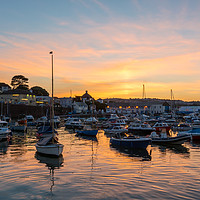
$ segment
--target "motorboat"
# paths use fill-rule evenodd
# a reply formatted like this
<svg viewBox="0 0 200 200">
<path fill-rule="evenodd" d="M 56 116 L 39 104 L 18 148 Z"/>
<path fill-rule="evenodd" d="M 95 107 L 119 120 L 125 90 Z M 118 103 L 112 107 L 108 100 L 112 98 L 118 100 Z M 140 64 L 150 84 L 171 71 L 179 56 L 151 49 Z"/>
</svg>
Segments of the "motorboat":
<svg viewBox="0 0 200 200">
<path fill-rule="evenodd" d="M 92 127 L 90 126 L 84 126 L 83 130 L 76 130 L 76 133 L 79 135 L 92 136 L 96 136 L 98 132 L 98 130 L 96 129 L 92 129 Z"/>
<path fill-rule="evenodd" d="M 26 115 L 25 118 L 27 121 L 27 126 L 36 126 L 36 122 L 34 121 L 34 117 L 31 115 Z"/>
<path fill-rule="evenodd" d="M 124 133 L 126 133 L 128 132 L 128 129 L 127 129 L 123 126 L 115 126 L 105 129 L 104 130 L 105 133 L 108 134 Z"/>
<path fill-rule="evenodd" d="M 117 136 L 110 138 L 110 144 L 114 146 L 129 148 L 136 149 L 146 149 L 148 145 L 152 144 L 151 143 L 151 138 L 145 138 L 133 136 L 129 136 L 121 137 L 120 133 L 115 135 Z"/>
<path fill-rule="evenodd" d="M 179 122 L 178 126 L 174 126 L 173 129 L 173 131 L 187 131 L 192 129 L 192 126 L 190 124 L 186 123 L 182 123 L 184 122 L 180 123 Z"/>
<path fill-rule="evenodd" d="M 0 119 L 0 143 L 2 141 L 6 141 L 10 136 L 11 138 L 11 131 L 8 127 L 8 122 L 4 121 L 1 121 Z"/>
<path fill-rule="evenodd" d="M 62 154 L 64 145 L 60 144 L 57 139 L 57 138 L 52 135 L 51 136 L 42 138 L 37 142 L 35 146 L 36 146 L 36 148 L 37 152 L 42 154 L 54 156 L 60 156 Z"/>
<path fill-rule="evenodd" d="M 41 116 L 43 117 L 38 118 L 36 122 L 37 122 L 37 126 L 42 126 L 47 125 L 48 119 L 46 116 Z"/>
<path fill-rule="evenodd" d="M 163 131 L 161 130 L 166 130 L 166 131 L 168 134 L 171 128 L 171 126 L 170 126 L 165 122 L 156 122 L 153 126 L 153 128 L 155 128 L 157 133 L 159 133 Z"/>
<path fill-rule="evenodd" d="M 200 120 L 196 119 L 198 120 L 193 120 L 192 124 L 190 125 L 194 128 L 200 128 Z"/>
<path fill-rule="evenodd" d="M 69 119 L 65 121 L 65 125 L 64 123 L 66 129 L 83 129 L 84 125 L 80 119 L 78 118 L 67 118 Z"/>
<path fill-rule="evenodd" d="M 132 123 L 128 128 L 128 132 L 130 133 L 134 133 L 132 134 L 137 135 L 144 136 L 152 134 L 150 133 L 152 132 L 156 130 L 156 129 L 152 127 L 147 123 Z"/>
<path fill-rule="evenodd" d="M 110 125 L 115 126 L 126 126 L 127 125 L 124 119 L 117 118 L 115 119 L 108 119 L 108 121 L 107 121 Z"/>
<path fill-rule="evenodd" d="M 18 124 L 18 122 L 14 122 L 16 123 L 14 125 L 10 125 L 10 128 L 12 132 L 21 132 L 25 133 L 27 130 L 27 125 L 20 124 L 22 125 Z"/>
<path fill-rule="evenodd" d="M 91 118 L 87 118 L 85 121 L 86 125 L 87 124 L 97 123 L 99 121 L 94 117 L 89 117 Z"/>
<path fill-rule="evenodd" d="M 189 135 L 183 135 L 172 137 L 168 137 L 166 132 L 164 133 L 163 131 L 160 135 L 160 136 L 155 133 L 157 132 L 152 132 L 150 136 L 151 140 L 152 138 L 152 143 L 160 144 L 165 145 L 179 145 L 184 143 L 185 142 L 190 140 L 191 138 L 191 136 Z"/>
<path fill-rule="evenodd" d="M 54 123 L 54 127 L 57 128 L 60 126 L 61 120 L 59 116 L 54 116 L 52 120 L 50 120 L 50 124 L 53 123 Z"/>
<path fill-rule="evenodd" d="M 187 131 L 183 131 L 178 133 L 179 137 L 181 135 L 190 135 L 192 140 L 200 140 L 200 128 L 192 128 L 191 130 Z"/>
</svg>

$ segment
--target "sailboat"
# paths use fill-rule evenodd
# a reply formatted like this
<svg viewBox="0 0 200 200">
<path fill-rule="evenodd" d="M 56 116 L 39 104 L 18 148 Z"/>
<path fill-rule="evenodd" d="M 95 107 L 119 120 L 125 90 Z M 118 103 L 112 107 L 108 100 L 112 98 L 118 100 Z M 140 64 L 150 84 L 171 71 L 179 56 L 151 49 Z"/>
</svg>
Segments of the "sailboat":
<svg viewBox="0 0 200 200">
<path fill-rule="evenodd" d="M 62 154 L 64 145 L 59 143 L 58 140 L 58 139 L 55 134 L 53 119 L 54 119 L 54 107 L 53 84 L 53 53 L 51 50 L 50 55 L 51 53 L 52 67 L 52 100 L 51 111 L 52 117 L 51 115 L 52 121 L 51 119 L 52 134 L 50 136 L 42 138 L 36 143 L 36 149 L 38 153 L 40 153 L 52 156 L 60 156 Z"/>
</svg>

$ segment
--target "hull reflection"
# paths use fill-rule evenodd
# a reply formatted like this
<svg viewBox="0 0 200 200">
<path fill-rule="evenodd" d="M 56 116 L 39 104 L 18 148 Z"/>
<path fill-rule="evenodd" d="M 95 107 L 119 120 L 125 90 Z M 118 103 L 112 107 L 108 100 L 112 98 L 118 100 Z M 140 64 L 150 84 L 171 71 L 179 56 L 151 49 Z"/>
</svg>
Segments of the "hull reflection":
<svg viewBox="0 0 200 200">
<path fill-rule="evenodd" d="M 90 137 L 91 136 L 87 136 L 76 134 L 75 136 L 79 138 L 80 139 L 91 140 L 97 142 L 99 141 L 97 139 L 96 136 Z"/>
<path fill-rule="evenodd" d="M 189 153 L 189 148 L 186 147 L 182 145 L 162 145 L 164 146 L 160 145 L 159 146 L 159 150 L 162 152 L 166 152 L 166 150 L 169 150 L 173 152 L 173 153 L 180 154 L 189 154 L 190 152 Z M 151 146 L 155 146 L 157 145 L 153 145 Z"/>
<path fill-rule="evenodd" d="M 152 157 L 151 156 L 151 151 L 150 149 L 150 153 L 146 150 L 148 149 L 139 149 L 125 148 L 121 148 L 123 147 L 118 148 L 115 146 L 111 145 L 111 148 L 116 150 L 123 154 L 123 155 L 127 155 L 129 157 L 134 157 L 141 158 L 141 161 L 150 161 Z"/>
<path fill-rule="evenodd" d="M 62 155 L 58 157 L 52 157 L 46 156 L 36 152 L 35 155 L 35 157 L 38 161 L 39 159 L 40 164 L 41 163 L 47 164 L 45 165 L 49 168 L 50 166 L 50 168 L 59 169 L 61 166 L 62 168 L 62 165 L 64 161 L 64 159 Z"/>
</svg>

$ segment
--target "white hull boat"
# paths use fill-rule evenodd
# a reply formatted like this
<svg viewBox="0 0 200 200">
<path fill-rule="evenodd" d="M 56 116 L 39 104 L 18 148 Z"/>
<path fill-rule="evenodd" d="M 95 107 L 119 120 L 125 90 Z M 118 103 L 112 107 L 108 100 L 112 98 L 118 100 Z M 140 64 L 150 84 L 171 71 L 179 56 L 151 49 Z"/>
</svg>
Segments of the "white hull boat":
<svg viewBox="0 0 200 200">
<path fill-rule="evenodd" d="M 61 144 L 57 142 L 56 138 L 52 136 L 48 137 L 42 138 L 37 142 L 37 144 L 35 145 L 36 147 L 37 152 L 42 154 L 54 156 L 60 156 L 62 154 L 64 145 Z"/>
<path fill-rule="evenodd" d="M 11 131 L 8 127 L 8 123 L 5 121 L 0 121 L 0 142 L 3 141 L 7 140 L 10 135 L 11 137 Z"/>
<path fill-rule="evenodd" d="M 60 156 L 62 154 L 63 150 L 63 145 L 61 144 L 51 144 L 43 146 L 38 146 L 40 145 L 36 144 L 36 148 L 37 152 L 42 154 L 56 156 Z"/>
</svg>

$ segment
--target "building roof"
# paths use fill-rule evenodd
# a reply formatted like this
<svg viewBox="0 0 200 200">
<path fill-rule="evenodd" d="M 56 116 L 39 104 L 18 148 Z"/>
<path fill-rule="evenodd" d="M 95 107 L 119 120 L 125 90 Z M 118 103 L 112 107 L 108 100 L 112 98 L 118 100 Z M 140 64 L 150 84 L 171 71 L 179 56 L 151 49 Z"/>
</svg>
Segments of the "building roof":
<svg viewBox="0 0 200 200">
<path fill-rule="evenodd" d="M 11 88 L 8 84 L 0 82 L 0 87 L 7 87 Z"/>
<path fill-rule="evenodd" d="M 5 94 L 25 94 L 34 95 L 34 93 L 31 93 L 31 92 L 27 90 L 15 89 L 14 90 L 10 90 L 6 91 L 3 92 L 2 95 Z"/>
<path fill-rule="evenodd" d="M 89 99 L 93 98 L 91 97 L 93 96 L 89 95 L 87 89 L 84 95 L 82 95 L 82 98 Z"/>
<path fill-rule="evenodd" d="M 164 101 L 163 106 L 170 106 L 169 103 L 165 102 Z"/>
</svg>

